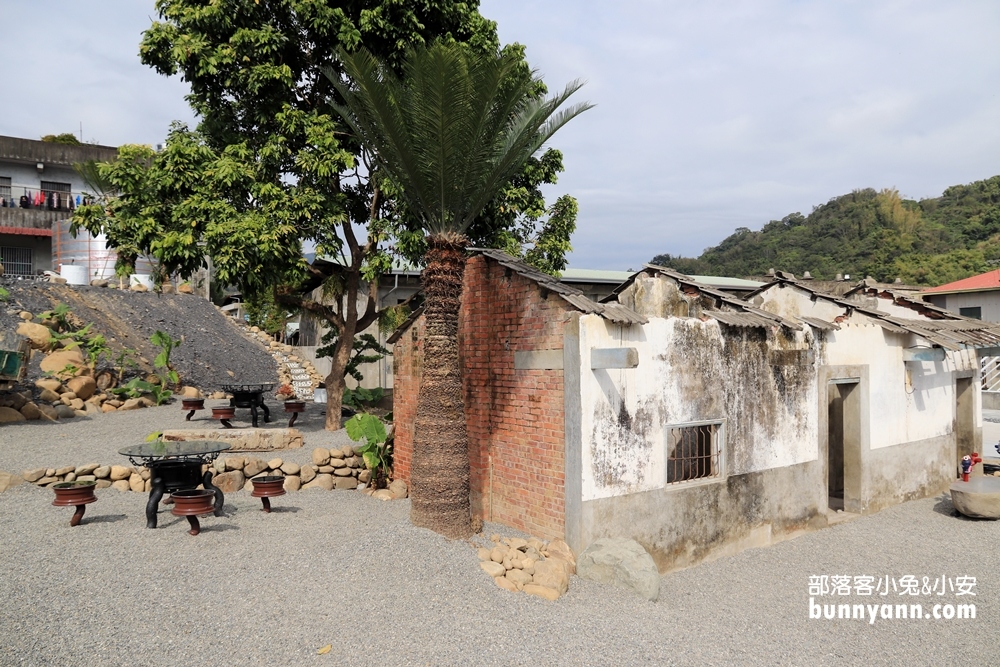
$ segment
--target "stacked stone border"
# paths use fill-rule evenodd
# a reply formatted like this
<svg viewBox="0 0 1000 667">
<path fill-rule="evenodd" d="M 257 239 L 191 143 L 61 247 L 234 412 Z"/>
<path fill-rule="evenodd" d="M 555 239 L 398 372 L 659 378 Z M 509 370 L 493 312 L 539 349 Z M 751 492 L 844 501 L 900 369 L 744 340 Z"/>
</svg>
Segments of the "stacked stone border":
<svg viewBox="0 0 1000 667">
<path fill-rule="evenodd" d="M 521 591 L 552 601 L 568 591 L 570 576 L 576 572 L 576 561 L 572 550 L 562 539 L 544 542 L 532 537 L 526 539 L 514 537 L 501 539 L 499 535 L 492 535 L 492 548 L 480 547 L 477 552 L 481 567 L 494 581 L 498 587 L 513 592 Z"/>
<path fill-rule="evenodd" d="M 374 490 L 366 487 L 371 475 L 353 446 L 346 446 L 339 448 L 315 448 L 312 453 L 313 463 L 302 465 L 276 457 L 266 461 L 254 456 L 232 455 L 218 458 L 213 464 L 203 464 L 202 473 L 214 468 L 215 474 L 213 483 L 227 494 L 237 491 L 252 483 L 252 478 L 263 475 L 284 477 L 283 485 L 286 491 L 297 491 L 303 489 L 344 490 L 362 489 L 370 495 L 383 500 L 407 498 L 408 492 L 407 484 L 400 480 L 392 482 L 388 489 Z M 22 472 L 19 479 L 44 488 L 61 482 L 82 481 L 94 481 L 98 489 L 114 488 L 120 491 L 149 492 L 151 488 L 151 475 L 148 468 L 119 465 L 106 465 L 92 463 L 76 466 L 65 466 L 58 468 L 38 468 Z M 19 483 L 15 476 L 8 476 L 6 483 L 0 486 L 0 492 Z"/>
</svg>

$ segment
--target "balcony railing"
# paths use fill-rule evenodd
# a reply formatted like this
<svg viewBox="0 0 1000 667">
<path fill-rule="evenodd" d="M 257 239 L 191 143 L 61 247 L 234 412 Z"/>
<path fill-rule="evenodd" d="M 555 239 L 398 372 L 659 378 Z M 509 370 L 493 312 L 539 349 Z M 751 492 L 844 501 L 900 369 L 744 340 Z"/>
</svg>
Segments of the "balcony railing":
<svg viewBox="0 0 1000 667">
<path fill-rule="evenodd" d="M 18 185 L 5 185 L 0 182 L 0 207 L 32 209 L 55 211 L 72 211 L 79 205 L 92 202 L 92 197 L 86 193 Z"/>
</svg>

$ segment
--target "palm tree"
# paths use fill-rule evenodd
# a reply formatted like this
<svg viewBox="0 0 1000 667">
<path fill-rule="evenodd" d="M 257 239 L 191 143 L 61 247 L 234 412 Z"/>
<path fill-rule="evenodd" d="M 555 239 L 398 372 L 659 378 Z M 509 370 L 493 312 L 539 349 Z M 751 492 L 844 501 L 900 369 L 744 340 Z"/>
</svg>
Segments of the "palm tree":
<svg viewBox="0 0 1000 667">
<path fill-rule="evenodd" d="M 466 45 L 439 43 L 410 51 L 402 65 L 402 76 L 364 50 L 340 56 L 348 81 L 327 73 L 346 103 L 334 106 L 375 158 L 375 166 L 396 186 L 405 205 L 428 236 L 422 281 L 425 295 L 426 330 L 422 381 L 418 396 L 411 475 L 411 522 L 454 538 L 467 537 L 473 533 L 470 509 L 469 455 L 458 354 L 457 333 L 466 246 L 465 230 L 522 166 L 556 130 L 592 105 L 580 104 L 558 111 L 562 105 L 583 83 L 571 82 L 562 93 L 546 100 L 539 95 L 540 82 L 515 53 L 475 53 Z"/>
</svg>

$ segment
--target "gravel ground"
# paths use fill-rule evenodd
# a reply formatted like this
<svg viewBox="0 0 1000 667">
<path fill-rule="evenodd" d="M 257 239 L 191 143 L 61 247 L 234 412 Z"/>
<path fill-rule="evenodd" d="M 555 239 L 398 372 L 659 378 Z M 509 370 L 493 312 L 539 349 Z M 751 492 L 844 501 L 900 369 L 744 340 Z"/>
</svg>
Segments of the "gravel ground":
<svg viewBox="0 0 1000 667">
<path fill-rule="evenodd" d="M 0 330 L 14 330 L 20 321 L 17 314 L 23 309 L 36 315 L 65 302 L 82 324 L 93 323 L 92 332 L 103 334 L 117 354 L 123 347 L 135 349 L 144 360 L 142 373 L 152 372 L 151 362 L 160 350 L 149 341 L 155 330 L 161 330 L 184 342 L 171 353 L 171 361 L 184 383 L 194 385 L 205 391 L 214 391 L 222 384 L 234 381 L 248 383 L 277 381 L 277 364 L 260 342 L 250 338 L 229 318 L 220 313 L 209 301 L 195 295 L 140 293 L 113 289 L 0 279 L 0 284 L 11 292 L 8 302 L 0 305 Z M 39 366 L 41 355 L 35 355 L 29 367 L 29 379 L 23 384 L 30 389 L 33 380 L 42 376 Z"/>
<path fill-rule="evenodd" d="M 21 484 L 0 497 L 0 665 L 60 665 L 82 661 L 112 665 L 223 664 L 227 665 L 596 664 L 987 664 L 996 660 L 988 636 L 1000 620 L 993 554 L 1000 552 L 1000 523 L 956 518 L 947 497 L 914 501 L 766 548 L 750 550 L 662 577 L 660 601 L 653 604 L 621 590 L 572 577 L 570 592 L 554 603 L 498 589 L 481 571 L 469 542 L 448 540 L 408 524 L 409 501 L 380 502 L 355 492 L 304 491 L 274 499 L 275 512 L 266 516 L 246 491 L 227 495 L 224 518 L 205 517 L 201 536 L 190 537 L 185 520 L 162 511 L 157 531 L 144 529 L 144 495 L 102 489 L 80 527 L 69 528 L 70 509 L 51 507 L 49 490 Z M 809 620 L 808 580 L 819 574 L 977 578 L 977 620 Z M 0 429 L 0 469 L 119 460 L 114 452 L 149 431 L 183 422 L 179 408 L 169 406 L 62 424 L 24 424 Z M 307 413 L 305 457 L 314 445 L 336 443 L 344 434 L 321 432 L 319 408 Z M 847 599 L 852 603 L 912 602 L 957 604 L 970 598 L 924 596 L 915 600 L 893 596 Z M 515 533 L 489 523 L 484 532 Z M 328 655 L 315 654 L 326 643 L 334 646 Z"/>
</svg>

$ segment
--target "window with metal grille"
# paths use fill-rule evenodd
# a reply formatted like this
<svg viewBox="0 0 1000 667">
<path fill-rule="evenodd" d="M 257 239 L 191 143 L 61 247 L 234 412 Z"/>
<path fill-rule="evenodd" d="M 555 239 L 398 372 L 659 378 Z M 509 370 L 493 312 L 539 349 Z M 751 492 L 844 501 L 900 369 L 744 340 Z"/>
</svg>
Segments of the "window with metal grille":
<svg viewBox="0 0 1000 667">
<path fill-rule="evenodd" d="M 0 198 L 10 199 L 12 195 L 11 190 L 11 177 L 4 177 L 0 176 Z"/>
<path fill-rule="evenodd" d="M 45 206 L 51 210 L 67 210 L 70 208 L 71 190 L 71 184 L 65 183 L 45 181 L 41 181 L 41 190 L 45 200 Z"/>
<path fill-rule="evenodd" d="M 672 425 L 667 427 L 667 450 L 666 481 L 668 485 L 697 480 L 720 478 L 724 477 L 723 443 L 724 427 L 722 421 L 711 421 Z"/>
<path fill-rule="evenodd" d="M 34 275 L 33 264 L 33 254 L 31 248 L 11 247 L 4 247 L 0 246 L 0 262 L 3 266 L 5 275 L 21 276 L 28 277 Z"/>
</svg>

